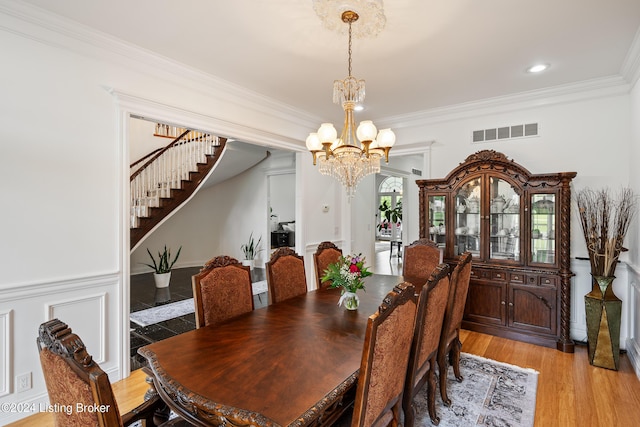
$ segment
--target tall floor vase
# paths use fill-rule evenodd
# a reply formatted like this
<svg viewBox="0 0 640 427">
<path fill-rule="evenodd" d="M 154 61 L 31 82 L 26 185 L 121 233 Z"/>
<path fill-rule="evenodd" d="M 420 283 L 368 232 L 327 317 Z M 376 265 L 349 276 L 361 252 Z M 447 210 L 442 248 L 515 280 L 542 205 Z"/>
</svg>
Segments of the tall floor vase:
<svg viewBox="0 0 640 427">
<path fill-rule="evenodd" d="M 588 349 L 589 361 L 591 365 L 615 370 L 619 369 L 621 310 L 621 300 L 613 293 L 612 284 L 615 277 L 593 276 L 592 291 L 585 296 L 585 302 L 588 342 Z"/>
</svg>

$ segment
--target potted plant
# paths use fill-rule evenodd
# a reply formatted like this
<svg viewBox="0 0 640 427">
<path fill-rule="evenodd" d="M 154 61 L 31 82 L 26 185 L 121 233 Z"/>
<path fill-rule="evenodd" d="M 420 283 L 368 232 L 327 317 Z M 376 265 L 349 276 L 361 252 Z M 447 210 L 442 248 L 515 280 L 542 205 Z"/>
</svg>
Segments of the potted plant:
<svg viewBox="0 0 640 427">
<path fill-rule="evenodd" d="M 621 315 L 621 301 L 613 292 L 612 284 L 616 267 L 620 253 L 627 250 L 622 244 L 635 212 L 635 196 L 631 189 L 622 189 L 617 198 L 613 198 L 610 191 L 606 189 L 596 190 L 586 188 L 577 192 L 576 199 L 579 215 L 589 257 L 592 279 L 592 290 L 585 297 L 589 360 L 592 365 L 617 370 L 619 366 L 619 350 Z"/>
<path fill-rule="evenodd" d="M 162 254 L 159 250 L 158 253 L 158 259 L 156 259 L 147 247 L 147 251 L 152 261 L 152 264 L 145 264 L 154 270 L 154 280 L 157 288 L 164 288 L 170 285 L 171 270 L 179 256 L 182 248 L 181 245 L 172 261 L 171 260 L 171 252 L 165 244 Z"/>
<path fill-rule="evenodd" d="M 261 236 L 255 241 L 251 232 L 249 239 L 247 243 L 241 245 L 241 249 L 243 253 L 244 257 L 242 264 L 247 265 L 253 269 L 256 256 L 263 250 L 259 248 L 261 241 Z"/>
<path fill-rule="evenodd" d="M 394 223 L 399 226 L 402 221 L 402 201 L 397 202 L 395 207 L 392 209 L 388 201 L 389 200 L 384 200 L 382 204 L 379 206 L 379 210 L 381 213 L 382 219 L 378 226 L 378 230 L 390 228 L 391 223 Z"/>
</svg>

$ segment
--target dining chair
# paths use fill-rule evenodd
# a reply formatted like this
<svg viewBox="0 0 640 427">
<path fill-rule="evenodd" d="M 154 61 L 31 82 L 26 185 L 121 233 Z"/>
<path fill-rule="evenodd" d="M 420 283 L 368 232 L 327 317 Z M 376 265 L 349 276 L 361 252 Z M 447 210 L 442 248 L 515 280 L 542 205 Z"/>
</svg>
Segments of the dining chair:
<svg viewBox="0 0 640 427">
<path fill-rule="evenodd" d="M 460 383 L 463 379 L 460 370 L 460 355 L 462 344 L 459 337 L 460 330 L 468 293 L 472 264 L 472 253 L 466 252 L 460 256 L 458 263 L 451 274 L 451 285 L 440 340 L 437 357 L 439 376 L 440 392 L 442 400 L 445 405 L 450 406 L 451 402 L 447 395 L 447 373 L 448 367 L 447 362 L 452 365 L 455 377 Z"/>
<path fill-rule="evenodd" d="M 295 253 L 295 251 L 287 247 L 283 247 L 275 250 L 266 264 L 266 271 L 269 299 L 269 303 L 276 303 L 306 293 L 307 289 L 306 276 L 303 257 Z"/>
<path fill-rule="evenodd" d="M 254 308 L 250 268 L 241 264 L 237 259 L 227 256 L 219 256 L 207 261 L 198 274 L 192 276 L 192 286 L 195 309 L 196 328 L 219 323 L 244 313 L 251 312 Z"/>
<path fill-rule="evenodd" d="M 331 281 L 321 282 L 326 270 L 330 264 L 337 263 L 342 255 L 342 250 L 337 247 L 333 242 L 325 241 L 319 244 L 317 249 L 313 256 L 314 260 L 315 272 L 318 289 L 328 288 L 331 284 Z"/>
<path fill-rule="evenodd" d="M 67 325 L 57 318 L 40 324 L 37 340 L 40 360 L 51 407 L 59 409 L 51 412 L 56 427 L 98 426 L 121 427 L 128 426 L 143 419 L 147 426 L 160 425 L 165 426 L 189 426 L 187 422 L 179 418 L 168 420 L 170 410 L 156 394 L 126 414 L 120 414 L 108 376 L 89 355 L 83 342 Z M 91 408 L 101 408 L 97 410 Z"/>
<path fill-rule="evenodd" d="M 404 281 L 388 293 L 376 312 L 368 318 L 365 339 L 359 374 L 351 426 L 356 427 L 385 426 L 396 426 L 400 423 L 402 400 L 417 307 L 417 298 L 414 285 Z"/>
<path fill-rule="evenodd" d="M 422 238 L 405 247 L 403 266 L 403 276 L 421 284 L 427 281 L 435 267 L 442 262 L 442 252 L 435 242 L 426 238 Z"/>
<path fill-rule="evenodd" d="M 449 277 L 450 265 L 443 263 L 435 267 L 419 294 L 415 325 L 408 366 L 403 399 L 403 407 L 405 418 L 405 427 L 413 427 L 415 420 L 415 413 L 414 397 L 426 384 L 428 410 L 431 421 L 436 426 L 440 420 L 436 413 L 435 396 L 437 391 L 435 370 L 442 327 L 450 289 L 450 281 Z"/>
</svg>

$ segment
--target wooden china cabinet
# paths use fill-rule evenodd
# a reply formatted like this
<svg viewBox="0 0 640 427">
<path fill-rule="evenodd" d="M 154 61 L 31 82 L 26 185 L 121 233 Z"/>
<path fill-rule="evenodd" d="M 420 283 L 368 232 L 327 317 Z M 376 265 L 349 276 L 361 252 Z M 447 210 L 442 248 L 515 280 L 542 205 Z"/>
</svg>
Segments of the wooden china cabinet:
<svg viewBox="0 0 640 427">
<path fill-rule="evenodd" d="M 576 176 L 575 172 L 534 174 L 501 153 L 491 150 L 484 150 L 471 155 L 443 179 L 418 180 L 420 203 L 420 238 L 430 238 L 443 248 L 445 262 L 455 265 L 459 256 L 466 251 L 473 253 L 471 278 L 463 325 L 467 329 L 555 348 L 565 352 L 573 352 L 574 344 L 570 337 L 570 246 L 571 180 Z"/>
</svg>

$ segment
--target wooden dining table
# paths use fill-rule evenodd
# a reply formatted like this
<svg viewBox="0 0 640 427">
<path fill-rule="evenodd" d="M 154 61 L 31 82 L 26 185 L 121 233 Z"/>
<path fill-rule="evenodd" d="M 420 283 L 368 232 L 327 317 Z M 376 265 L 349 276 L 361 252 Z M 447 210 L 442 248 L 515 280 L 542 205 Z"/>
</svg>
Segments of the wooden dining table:
<svg viewBox="0 0 640 427">
<path fill-rule="evenodd" d="M 363 348 L 368 317 L 375 312 L 388 292 L 397 284 L 403 282 L 403 276 L 374 275 L 365 279 L 365 291 L 358 292 L 360 307 L 353 312 L 337 305 L 340 295 L 339 289 L 316 290 L 242 315 L 222 323 L 190 331 L 140 348 L 137 352 L 146 358 L 154 389 L 173 411 L 195 425 L 204 426 L 309 426 L 330 425 L 353 403 Z"/>
</svg>

